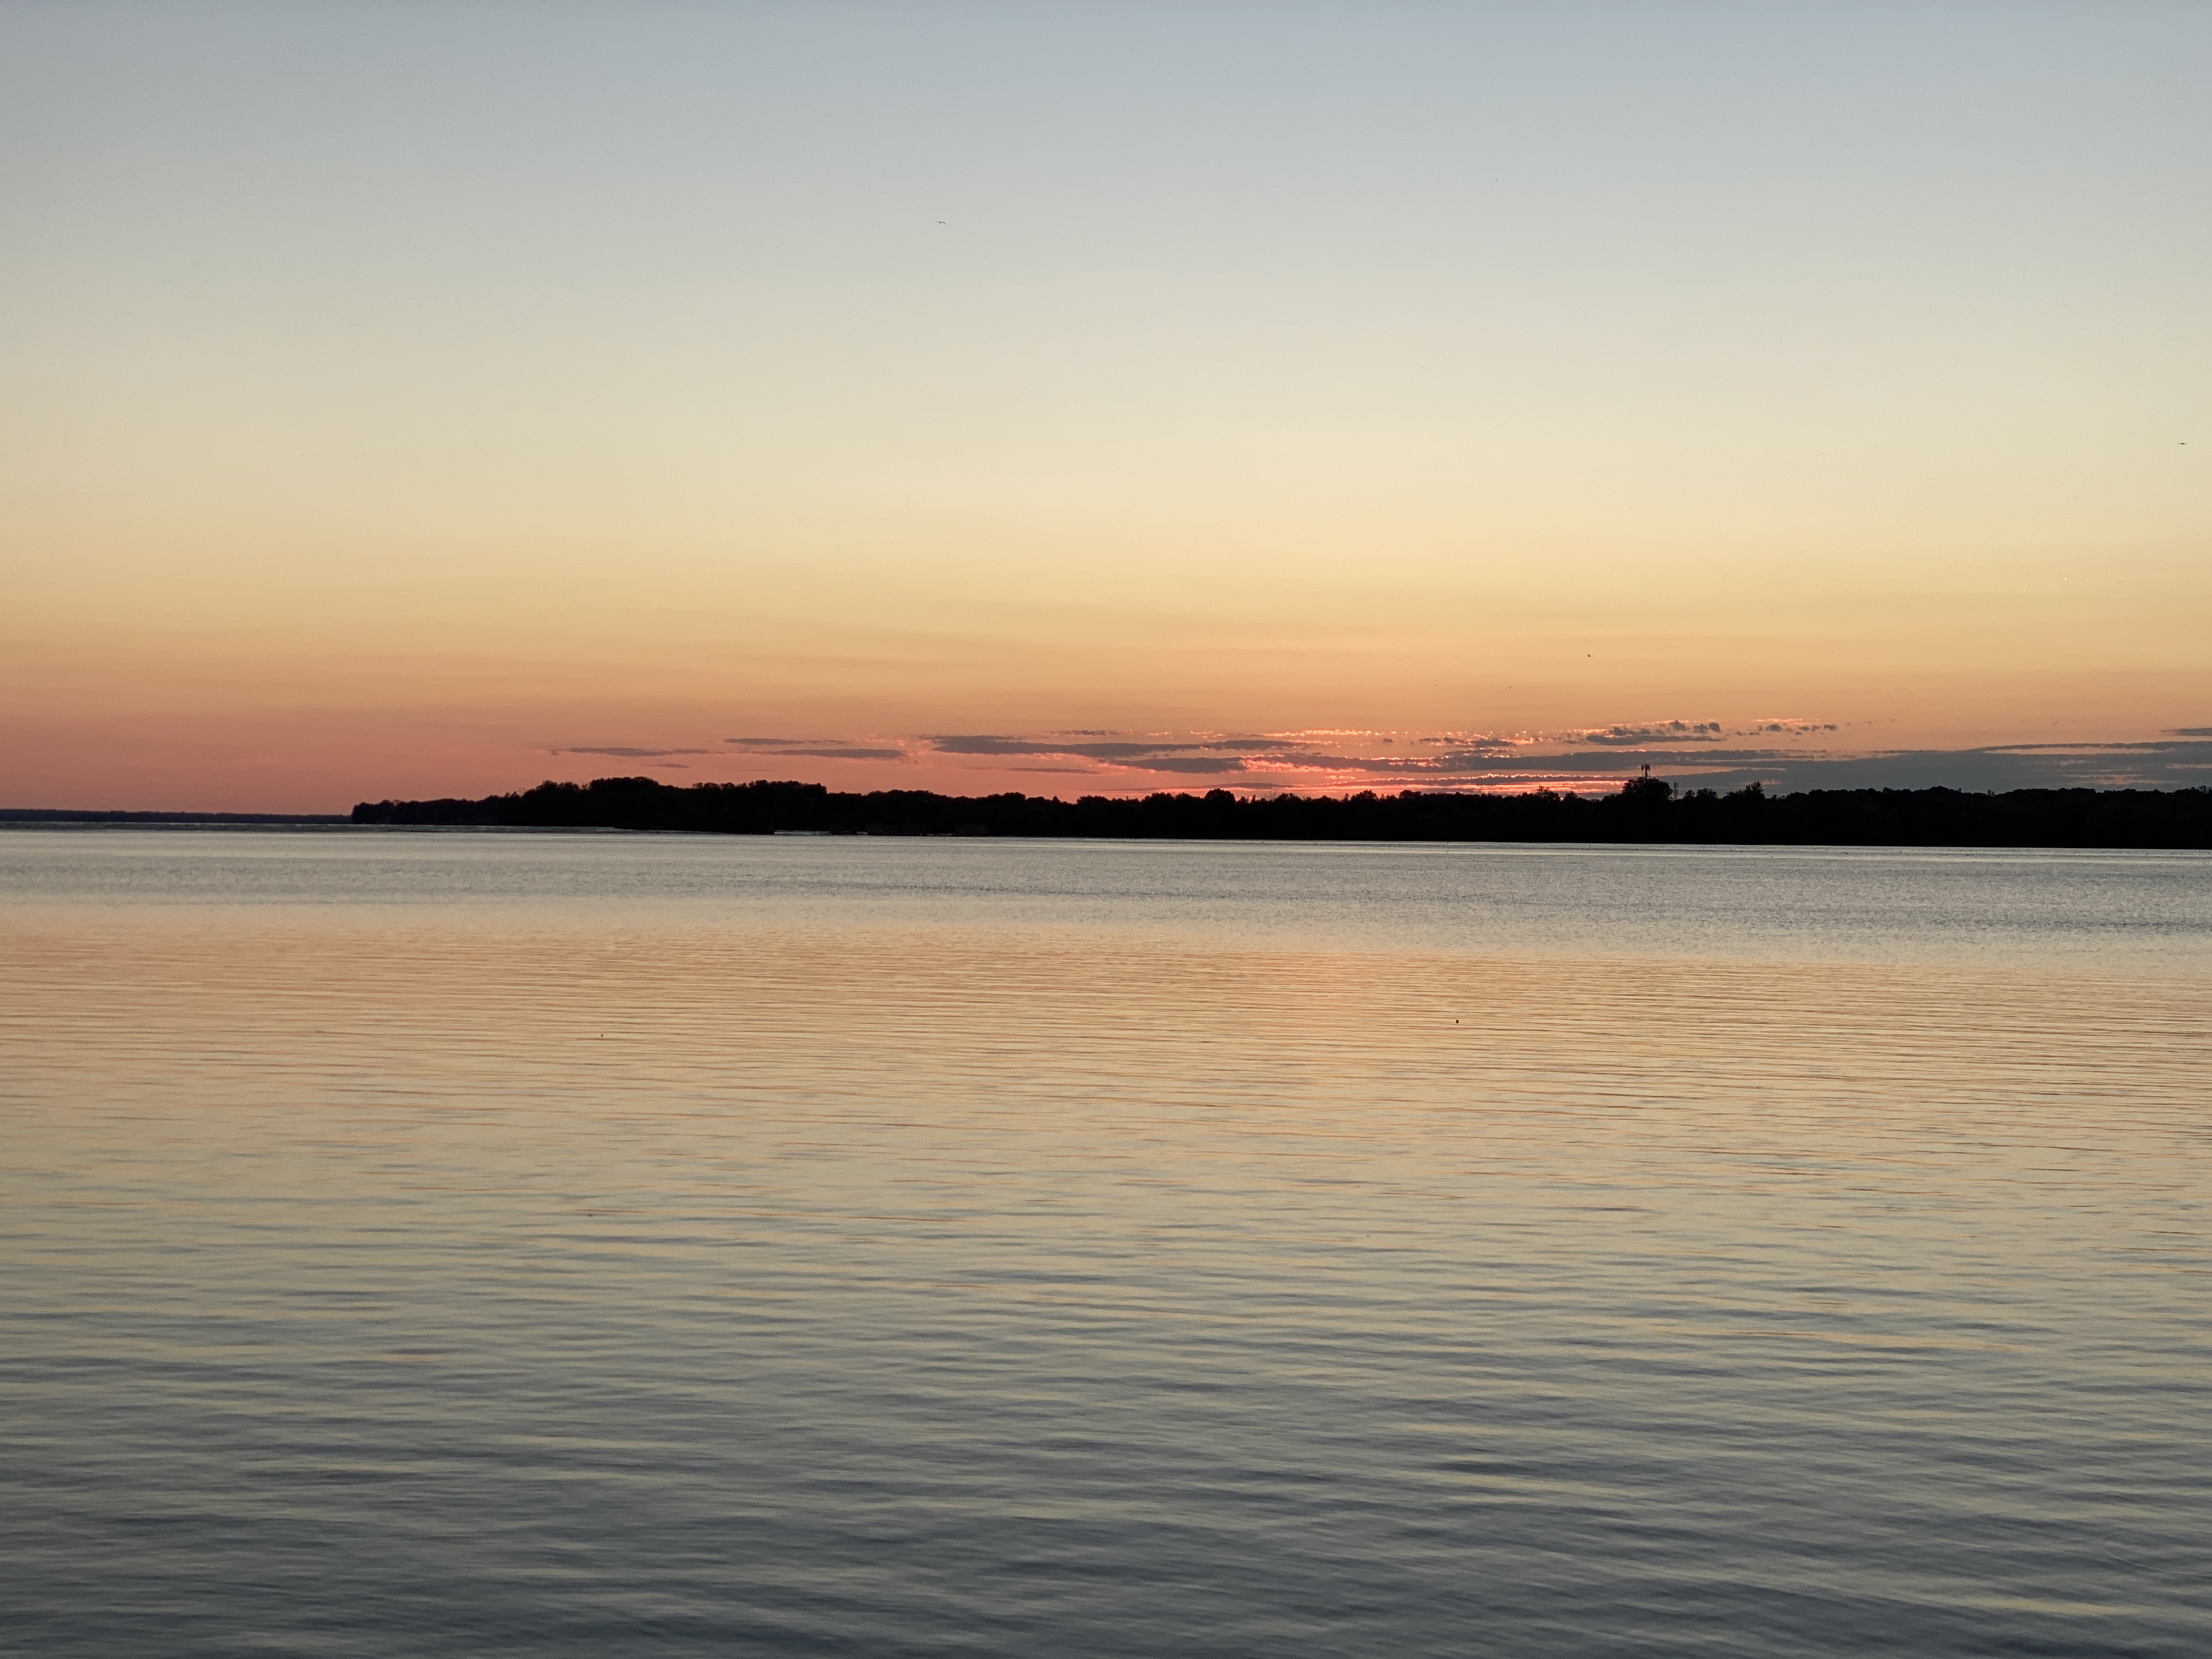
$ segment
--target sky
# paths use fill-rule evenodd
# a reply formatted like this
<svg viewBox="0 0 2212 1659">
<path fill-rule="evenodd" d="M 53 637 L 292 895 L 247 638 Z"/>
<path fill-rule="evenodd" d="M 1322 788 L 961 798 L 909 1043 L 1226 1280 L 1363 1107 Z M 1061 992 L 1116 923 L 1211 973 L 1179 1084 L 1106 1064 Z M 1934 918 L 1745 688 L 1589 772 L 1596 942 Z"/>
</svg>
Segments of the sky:
<svg viewBox="0 0 2212 1659">
<path fill-rule="evenodd" d="M 1068 795 L 1181 788 L 1604 787 L 1634 769 L 1713 785 L 2212 783 L 2212 8 L 2198 3 L 1522 3 L 92 4 L 0 7 L 0 805 L 306 811 L 611 775 Z"/>
</svg>

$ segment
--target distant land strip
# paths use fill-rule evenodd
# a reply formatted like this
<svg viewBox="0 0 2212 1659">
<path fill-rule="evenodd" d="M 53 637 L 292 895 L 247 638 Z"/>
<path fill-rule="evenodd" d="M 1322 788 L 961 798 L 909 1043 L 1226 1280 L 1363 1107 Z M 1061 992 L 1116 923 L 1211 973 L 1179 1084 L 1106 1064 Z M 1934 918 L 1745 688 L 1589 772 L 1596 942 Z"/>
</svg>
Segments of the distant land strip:
<svg viewBox="0 0 2212 1659">
<path fill-rule="evenodd" d="M 1977 794 L 1948 788 L 1821 790 L 1767 796 L 1757 784 L 1725 794 L 1643 776 L 1613 794 L 1431 793 L 1328 796 L 1157 793 L 1144 797 L 1084 796 L 1072 802 L 1014 793 L 969 799 L 915 790 L 835 793 L 821 785 L 769 781 L 672 787 L 646 777 L 612 777 L 471 799 L 362 802 L 350 814 L 354 824 L 593 828 L 711 833 L 1359 841 L 1658 842 L 1732 844 L 2212 848 L 2212 787 L 2169 791 L 2055 788 Z"/>
<path fill-rule="evenodd" d="M 290 814 L 51 809 L 0 809 L 0 823 L 127 823 L 342 824 L 355 821 L 345 814 Z"/>
</svg>

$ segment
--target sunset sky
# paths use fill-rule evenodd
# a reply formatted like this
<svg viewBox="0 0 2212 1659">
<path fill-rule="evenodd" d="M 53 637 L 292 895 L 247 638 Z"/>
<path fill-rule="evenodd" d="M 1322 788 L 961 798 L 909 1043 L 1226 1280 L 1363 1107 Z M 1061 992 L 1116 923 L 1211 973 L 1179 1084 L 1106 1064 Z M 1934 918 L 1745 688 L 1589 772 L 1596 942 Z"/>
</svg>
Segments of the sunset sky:
<svg viewBox="0 0 2212 1659">
<path fill-rule="evenodd" d="M 1635 767 L 1720 782 L 2212 782 L 2212 6 L 2188 4 L 1100 4 L 52 6 L 0 7 L 0 805 L 342 811 L 357 799 L 485 792 L 608 774 L 1068 794 L 1189 787 L 1589 787 Z"/>
</svg>

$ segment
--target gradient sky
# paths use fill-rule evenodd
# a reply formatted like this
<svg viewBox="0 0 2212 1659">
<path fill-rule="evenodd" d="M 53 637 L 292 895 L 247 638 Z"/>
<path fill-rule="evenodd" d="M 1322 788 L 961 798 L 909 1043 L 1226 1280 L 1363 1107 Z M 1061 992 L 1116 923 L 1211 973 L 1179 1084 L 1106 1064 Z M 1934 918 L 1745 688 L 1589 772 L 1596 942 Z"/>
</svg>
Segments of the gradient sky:
<svg viewBox="0 0 2212 1659">
<path fill-rule="evenodd" d="M 0 21 L 0 805 L 304 810 L 618 773 L 1041 793 L 1604 778 L 1644 760 L 1676 776 L 1899 781 L 2212 781 L 2212 8 L 2116 4 L 1100 4 L 4 6 Z"/>
</svg>

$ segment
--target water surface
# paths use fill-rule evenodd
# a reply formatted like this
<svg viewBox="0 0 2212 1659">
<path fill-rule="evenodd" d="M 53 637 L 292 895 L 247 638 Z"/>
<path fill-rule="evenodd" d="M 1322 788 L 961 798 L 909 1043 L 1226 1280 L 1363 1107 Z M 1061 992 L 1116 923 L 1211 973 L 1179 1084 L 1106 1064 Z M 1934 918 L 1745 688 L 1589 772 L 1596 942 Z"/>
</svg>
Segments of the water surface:
<svg viewBox="0 0 2212 1659">
<path fill-rule="evenodd" d="M 817 841 L 501 833 L 95 830 L 0 833 L 0 1111 L 6 1123 L 0 1370 L 7 1400 L 0 1627 L 40 1654 L 2199 1654 L 2212 1647 L 2202 1545 L 2211 1489 L 2212 860 L 2205 855 Z"/>
</svg>

